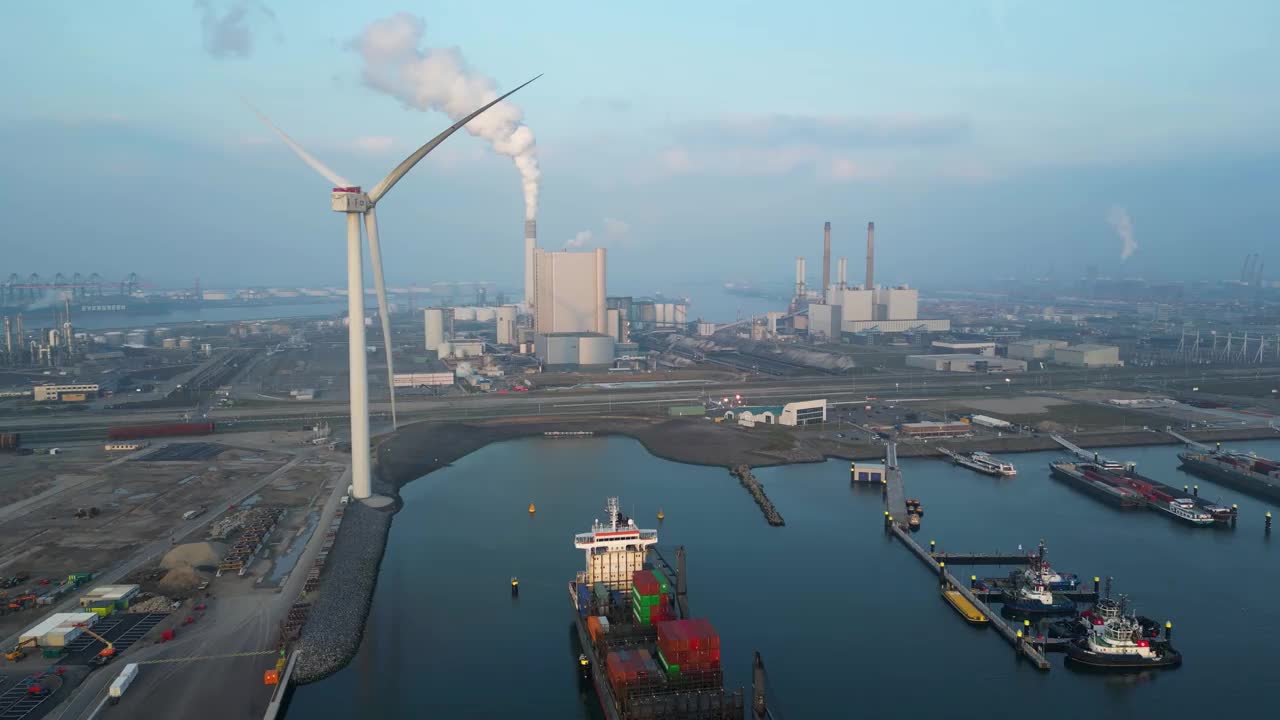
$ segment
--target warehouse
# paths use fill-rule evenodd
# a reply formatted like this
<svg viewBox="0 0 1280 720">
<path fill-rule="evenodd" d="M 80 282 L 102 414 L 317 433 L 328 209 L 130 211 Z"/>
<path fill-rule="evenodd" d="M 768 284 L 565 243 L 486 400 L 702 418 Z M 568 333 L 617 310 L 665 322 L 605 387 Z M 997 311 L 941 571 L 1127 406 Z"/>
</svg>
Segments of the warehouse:
<svg viewBox="0 0 1280 720">
<path fill-rule="evenodd" d="M 73 641 L 83 632 L 82 627 L 92 627 L 100 617 L 93 613 L 55 613 L 21 634 L 19 640 L 21 644 L 34 643 L 41 647 L 62 647 Z"/>
<path fill-rule="evenodd" d="M 996 344 L 992 342 L 966 342 L 944 341 L 933 341 L 931 345 L 933 351 L 942 354 L 974 354 L 988 356 L 994 356 L 996 352 Z"/>
<path fill-rule="evenodd" d="M 1007 352 L 1009 358 L 1025 360 L 1052 360 L 1055 349 L 1069 346 L 1066 341 L 1049 339 L 1022 339 L 1009 342 Z"/>
<path fill-rule="evenodd" d="M 80 604 L 82 608 L 89 609 L 104 615 L 116 610 L 123 610 L 128 608 L 130 602 L 140 591 L 140 587 L 135 584 L 132 585 L 104 585 L 93 588 L 80 597 Z"/>
<path fill-rule="evenodd" d="M 545 369 L 551 371 L 573 370 L 585 368 L 607 368 L 612 365 L 615 354 L 614 338 L 606 334 L 585 332 L 558 332 L 535 335 L 535 355 L 543 364 Z"/>
<path fill-rule="evenodd" d="M 1112 367 L 1118 367 L 1123 365 L 1119 358 L 1119 348 L 1115 346 L 1092 344 L 1083 344 L 1074 346 L 1055 348 L 1053 356 L 1054 363 L 1074 367 L 1091 368 Z"/>
<path fill-rule="evenodd" d="M 995 372 L 1024 372 L 1027 368 L 1027 363 L 1020 360 L 965 353 L 956 354 L 910 355 L 906 357 L 906 366 L 942 372 L 990 373 Z"/>
<path fill-rule="evenodd" d="M 480 339 L 455 339 L 448 341 L 443 341 L 436 347 L 439 357 L 450 357 L 459 359 L 483 356 L 486 343 Z"/>
</svg>

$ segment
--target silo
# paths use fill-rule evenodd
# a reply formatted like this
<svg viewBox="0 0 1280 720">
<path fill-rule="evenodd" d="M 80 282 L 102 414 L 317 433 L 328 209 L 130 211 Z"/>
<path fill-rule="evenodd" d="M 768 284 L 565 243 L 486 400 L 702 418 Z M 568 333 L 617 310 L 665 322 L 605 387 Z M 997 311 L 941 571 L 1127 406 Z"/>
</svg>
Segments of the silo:
<svg viewBox="0 0 1280 720">
<path fill-rule="evenodd" d="M 517 308 L 513 305 L 506 305 L 496 308 L 496 342 L 501 345 L 514 345 L 516 341 L 516 330 Z"/>
<path fill-rule="evenodd" d="M 443 308 L 428 308 L 424 310 L 425 334 L 425 349 L 435 351 L 445 341 L 445 320 Z"/>
</svg>

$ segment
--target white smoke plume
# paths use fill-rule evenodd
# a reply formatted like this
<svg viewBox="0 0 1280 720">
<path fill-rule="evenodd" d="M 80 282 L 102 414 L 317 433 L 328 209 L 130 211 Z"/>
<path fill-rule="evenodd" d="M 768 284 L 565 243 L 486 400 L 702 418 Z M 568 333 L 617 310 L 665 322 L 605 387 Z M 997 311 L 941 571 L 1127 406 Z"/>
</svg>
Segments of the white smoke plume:
<svg viewBox="0 0 1280 720">
<path fill-rule="evenodd" d="M 566 241 L 562 249 L 576 249 L 581 248 L 591 243 L 594 237 L 592 231 L 588 230 L 583 230 L 575 234 L 575 236 Z"/>
<path fill-rule="evenodd" d="M 398 13 L 369 24 L 351 44 L 363 59 L 362 75 L 366 85 L 396 98 L 407 106 L 424 111 L 438 110 L 456 121 L 498 97 L 493 80 L 469 67 L 458 48 L 422 48 L 425 26 L 423 19 L 407 13 Z M 493 107 L 466 125 L 466 131 L 488 141 L 496 152 L 512 159 L 521 176 L 527 219 L 535 219 L 537 214 L 540 174 L 533 133 L 522 121 L 523 111 L 508 100 Z"/>
<path fill-rule="evenodd" d="M 1113 206 L 1107 216 L 1107 221 L 1122 241 L 1121 260 L 1126 260 L 1132 256 L 1138 247 L 1134 234 L 1133 223 L 1126 209 L 1119 206 Z"/>
<path fill-rule="evenodd" d="M 55 291 L 46 291 L 26 306 L 25 310 L 30 311 L 52 307 L 62 308 L 66 300 L 71 298 L 70 292 L 54 290 Z"/>
</svg>

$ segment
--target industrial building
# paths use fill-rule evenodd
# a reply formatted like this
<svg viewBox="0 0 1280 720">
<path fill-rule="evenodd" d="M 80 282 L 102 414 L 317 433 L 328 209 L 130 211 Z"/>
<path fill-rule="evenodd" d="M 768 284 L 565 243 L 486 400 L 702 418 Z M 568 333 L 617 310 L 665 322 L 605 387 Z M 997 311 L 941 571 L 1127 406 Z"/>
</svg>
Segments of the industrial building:
<svg viewBox="0 0 1280 720">
<path fill-rule="evenodd" d="M 781 406 L 749 406 L 734 408 L 724 412 L 724 419 L 732 420 L 745 427 L 753 427 L 757 424 L 774 424 L 786 426 L 798 426 L 826 422 L 827 402 L 824 398 L 815 400 L 791 402 Z"/>
<path fill-rule="evenodd" d="M 79 600 L 81 607 L 102 616 L 106 616 L 117 610 L 124 610 L 128 608 L 131 600 L 139 594 L 141 588 L 134 583 L 129 585 L 104 585 L 93 588 L 81 596 Z"/>
<path fill-rule="evenodd" d="M 516 345 L 519 341 L 517 330 L 517 307 L 513 305 L 504 305 L 497 308 L 495 313 L 496 331 L 496 344 L 501 345 Z"/>
<path fill-rule="evenodd" d="M 535 341 L 535 354 L 546 370 L 568 370 L 609 368 L 612 364 L 615 353 L 615 339 L 608 334 L 584 332 L 555 333 L 537 334 Z"/>
<path fill-rule="evenodd" d="M 92 627 L 99 619 L 99 615 L 91 612 L 81 613 L 54 613 L 36 625 L 21 633 L 19 637 L 19 644 L 34 644 L 43 648 L 61 648 L 72 642 L 82 634 L 84 627 Z"/>
<path fill-rule="evenodd" d="M 996 344 L 992 342 L 964 342 L 942 341 L 932 341 L 931 346 L 935 352 L 943 354 L 951 354 L 964 353 L 988 356 L 996 356 Z"/>
<path fill-rule="evenodd" d="M 1053 361 L 1057 364 L 1074 367 L 1089 368 L 1118 367 L 1123 365 L 1119 357 L 1119 347 L 1096 344 L 1081 344 L 1079 345 L 1055 348 L 1053 355 Z"/>
<path fill-rule="evenodd" d="M 447 372 L 407 373 L 394 373 L 393 382 L 394 387 L 403 388 L 446 387 L 453 385 L 455 381 L 455 375 L 453 371 Z"/>
<path fill-rule="evenodd" d="M 535 279 L 536 301 L 534 311 L 534 327 L 537 334 L 568 333 L 593 333 L 608 334 L 606 315 L 606 251 L 601 247 L 591 252 L 535 251 Z"/>
<path fill-rule="evenodd" d="M 38 401 L 84 401 L 92 398 L 96 398 L 99 392 L 99 384 L 85 383 L 83 384 L 50 384 L 36 385 L 33 389 L 33 400 Z"/>
<path fill-rule="evenodd" d="M 446 341 L 446 323 L 450 318 L 445 317 L 449 310 L 445 308 L 425 308 L 424 316 L 425 350 L 439 351 L 439 345 Z"/>
<path fill-rule="evenodd" d="M 437 348 L 438 356 L 442 358 L 448 357 L 461 359 L 484 356 L 485 344 L 482 339 L 454 339 L 449 341 L 441 342 Z"/>
<path fill-rule="evenodd" d="M 1046 361 L 1052 360 L 1056 349 L 1067 347 L 1069 343 L 1061 340 L 1045 339 L 1021 339 L 1008 342 L 1007 356 L 1013 359 Z"/>
<path fill-rule="evenodd" d="M 1027 370 L 1027 363 L 1020 360 L 965 353 L 950 354 L 908 355 L 906 359 L 906 366 L 942 372 L 959 372 L 978 373 L 1001 372 L 1022 372 Z"/>
<path fill-rule="evenodd" d="M 933 438 L 947 438 L 967 436 L 973 433 L 972 427 L 968 423 L 960 422 L 927 422 L 905 423 L 898 428 L 899 435 L 907 437 L 924 439 Z"/>
</svg>

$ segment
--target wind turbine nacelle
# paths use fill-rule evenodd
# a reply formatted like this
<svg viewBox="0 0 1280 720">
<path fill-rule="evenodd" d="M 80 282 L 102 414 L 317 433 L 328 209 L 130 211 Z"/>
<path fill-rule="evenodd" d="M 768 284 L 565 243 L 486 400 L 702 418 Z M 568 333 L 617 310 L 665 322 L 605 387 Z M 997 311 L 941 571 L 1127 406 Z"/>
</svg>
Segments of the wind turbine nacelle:
<svg viewBox="0 0 1280 720">
<path fill-rule="evenodd" d="M 349 213 L 364 213 L 369 209 L 370 205 L 369 197 L 361 191 L 361 187 L 346 187 L 344 188 L 334 188 L 331 195 L 332 205 L 332 210 L 336 212 Z"/>
</svg>

